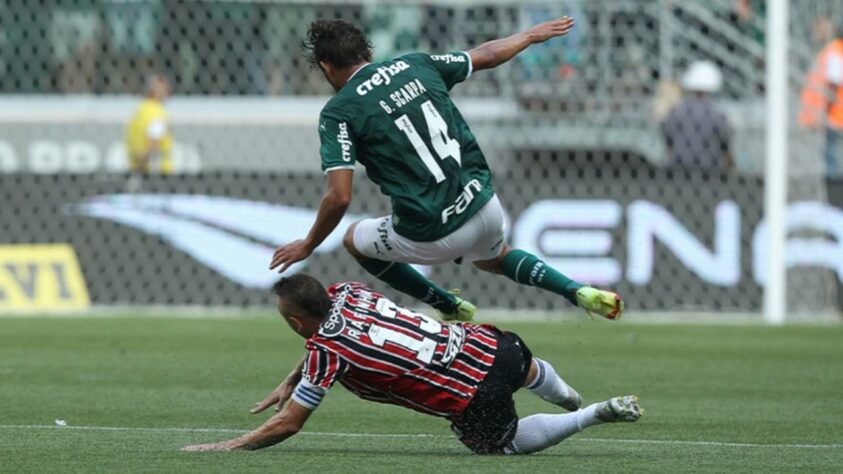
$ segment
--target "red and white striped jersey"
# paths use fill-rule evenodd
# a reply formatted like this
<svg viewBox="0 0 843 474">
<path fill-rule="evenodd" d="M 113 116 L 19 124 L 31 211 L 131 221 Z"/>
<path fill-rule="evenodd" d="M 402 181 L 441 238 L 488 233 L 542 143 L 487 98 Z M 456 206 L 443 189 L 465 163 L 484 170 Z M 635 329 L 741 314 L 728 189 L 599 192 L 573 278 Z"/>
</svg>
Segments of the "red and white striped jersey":
<svg viewBox="0 0 843 474">
<path fill-rule="evenodd" d="M 314 410 L 329 388 L 337 381 L 363 399 L 399 405 L 429 414 L 446 417 L 460 413 L 466 408 L 494 362 L 497 339 L 495 326 L 464 324 L 444 324 L 430 317 L 399 306 L 360 283 L 337 283 L 329 288 L 333 304 L 330 314 L 321 325 L 319 332 L 306 340 L 307 355 L 302 380 L 293 392 L 293 400 Z"/>
</svg>

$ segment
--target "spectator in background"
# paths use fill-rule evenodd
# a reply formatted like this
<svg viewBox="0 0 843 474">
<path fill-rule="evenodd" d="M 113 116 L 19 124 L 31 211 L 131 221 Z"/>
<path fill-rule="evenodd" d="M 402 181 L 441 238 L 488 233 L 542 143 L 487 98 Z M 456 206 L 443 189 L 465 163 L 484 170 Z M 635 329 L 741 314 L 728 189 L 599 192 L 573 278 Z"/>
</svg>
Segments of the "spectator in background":
<svg viewBox="0 0 843 474">
<path fill-rule="evenodd" d="M 765 22 L 767 6 L 765 0 L 735 0 L 733 11 L 730 17 L 732 24 L 741 32 L 751 39 L 763 45 L 765 41 Z"/>
<path fill-rule="evenodd" d="M 800 125 L 809 129 L 824 129 L 826 137 L 824 155 L 827 177 L 840 177 L 839 157 L 840 153 L 839 148 L 843 139 L 843 32 L 839 31 L 832 40 L 819 52 L 809 73 L 802 91 L 799 118 Z"/>
<path fill-rule="evenodd" d="M 569 79 L 574 76 L 582 58 L 581 46 L 583 35 L 587 34 L 588 21 L 582 21 L 577 27 L 565 36 L 535 46 L 520 54 L 517 59 L 521 72 L 522 77 L 527 80 L 546 80 L 555 81 L 560 78 Z M 532 25 L 557 18 L 561 12 L 576 19 L 587 19 L 580 0 L 565 0 L 548 5 L 525 2 L 519 9 L 520 28 L 526 28 Z"/>
<path fill-rule="evenodd" d="M 148 78 L 146 96 L 137 109 L 126 130 L 126 145 L 131 173 L 135 177 L 138 185 L 140 177 L 153 173 L 168 174 L 172 173 L 173 169 L 171 154 L 173 139 L 169 129 L 164 103 L 170 95 L 171 89 L 169 80 L 163 75 L 159 73 L 153 73 Z"/>
<path fill-rule="evenodd" d="M 831 18 L 823 16 L 814 19 L 811 29 L 811 36 L 814 46 L 818 47 L 823 47 L 836 38 L 834 22 Z"/>
<path fill-rule="evenodd" d="M 714 168 L 728 171 L 733 168 L 731 149 L 733 129 L 725 115 L 717 109 L 710 99 L 710 95 L 720 90 L 722 83 L 722 76 L 716 65 L 707 61 L 697 61 L 692 64 L 682 79 L 683 99 L 668 114 L 661 127 L 668 153 L 668 162 L 673 165 L 688 167 Z"/>
</svg>

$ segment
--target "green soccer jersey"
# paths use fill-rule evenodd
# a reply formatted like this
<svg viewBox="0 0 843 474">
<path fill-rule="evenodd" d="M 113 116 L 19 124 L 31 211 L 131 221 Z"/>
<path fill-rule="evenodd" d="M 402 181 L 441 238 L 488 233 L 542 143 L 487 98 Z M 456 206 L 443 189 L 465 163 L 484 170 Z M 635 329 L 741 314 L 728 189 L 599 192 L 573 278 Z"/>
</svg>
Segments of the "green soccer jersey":
<svg viewBox="0 0 843 474">
<path fill-rule="evenodd" d="M 365 166 L 368 176 L 391 198 L 394 229 L 398 234 L 415 241 L 433 241 L 448 235 L 459 228 L 490 200 L 494 194 L 491 172 L 472 132 L 449 96 L 450 89 L 470 76 L 472 67 L 469 55 L 465 51 L 440 55 L 413 53 L 389 61 L 368 64 L 357 71 L 348 82 L 326 105 L 321 112 L 319 126 L 322 168 L 326 173 L 339 169 L 352 169 L 357 161 Z"/>
</svg>

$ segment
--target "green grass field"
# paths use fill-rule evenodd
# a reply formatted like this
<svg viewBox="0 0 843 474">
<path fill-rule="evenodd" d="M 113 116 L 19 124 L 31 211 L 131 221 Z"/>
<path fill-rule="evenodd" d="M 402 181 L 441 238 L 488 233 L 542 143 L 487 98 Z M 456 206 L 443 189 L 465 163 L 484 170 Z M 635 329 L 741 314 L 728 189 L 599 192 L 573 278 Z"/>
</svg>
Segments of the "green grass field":
<svg viewBox="0 0 843 474">
<path fill-rule="evenodd" d="M 0 318 L 0 472 L 135 471 L 160 472 L 200 471 L 265 472 L 562 472 L 840 472 L 843 459 L 843 327 L 755 327 L 643 325 L 584 320 L 580 322 L 500 324 L 521 334 L 536 354 L 548 360 L 591 402 L 622 393 L 638 393 L 647 415 L 637 424 L 600 426 L 580 434 L 541 454 L 516 457 L 481 457 L 470 455 L 451 435 L 446 421 L 399 408 L 360 401 L 339 386 L 330 394 L 299 436 L 281 445 L 258 452 L 180 453 L 182 445 L 228 438 L 257 425 L 266 417 L 247 413 L 250 407 L 275 386 L 300 354 L 303 343 L 277 318 L 235 320 L 143 318 Z M 555 409 L 528 393 L 518 393 L 517 401 L 521 415 Z M 54 427 L 56 419 L 66 420 L 67 427 Z"/>
</svg>

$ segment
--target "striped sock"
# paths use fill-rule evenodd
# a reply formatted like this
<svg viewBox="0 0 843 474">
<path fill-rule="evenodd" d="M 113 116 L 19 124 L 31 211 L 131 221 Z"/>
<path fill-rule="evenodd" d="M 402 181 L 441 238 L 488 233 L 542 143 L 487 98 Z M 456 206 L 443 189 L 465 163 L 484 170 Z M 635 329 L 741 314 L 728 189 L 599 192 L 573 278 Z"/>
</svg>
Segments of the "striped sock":
<svg viewBox="0 0 843 474">
<path fill-rule="evenodd" d="M 527 454 L 543 450 L 553 446 L 588 427 L 603 423 L 605 423 L 596 416 L 598 404 L 593 404 L 583 409 L 569 414 L 538 414 L 529 416 L 519 420 L 516 434 L 507 451 L 512 454 Z"/>
<path fill-rule="evenodd" d="M 533 360 L 536 363 L 538 370 L 536 377 L 526 388 L 539 397 L 548 402 L 570 410 L 576 410 L 576 401 L 580 395 L 562 379 L 548 362 L 534 357 Z"/>
</svg>

